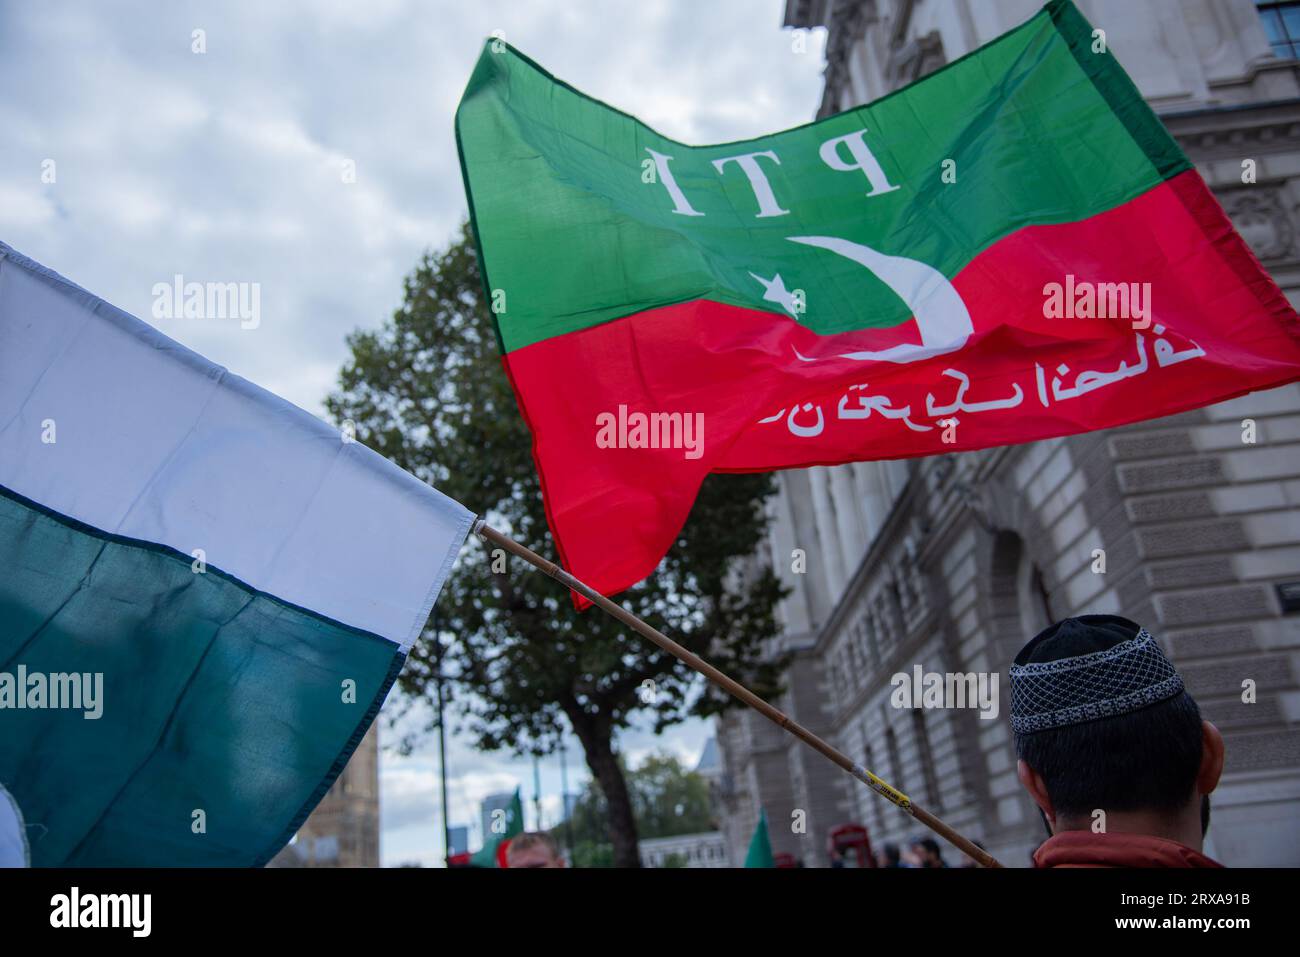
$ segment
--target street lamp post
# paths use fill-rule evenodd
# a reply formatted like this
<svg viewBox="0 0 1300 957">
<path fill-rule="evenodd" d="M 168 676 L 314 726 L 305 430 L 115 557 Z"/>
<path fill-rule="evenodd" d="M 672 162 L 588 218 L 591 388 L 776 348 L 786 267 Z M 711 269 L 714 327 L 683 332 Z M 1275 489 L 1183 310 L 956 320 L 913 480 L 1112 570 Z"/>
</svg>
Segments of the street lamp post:
<svg viewBox="0 0 1300 957">
<path fill-rule="evenodd" d="M 450 858 L 450 833 L 448 799 L 448 784 L 446 758 L 445 721 L 442 660 L 444 648 L 437 634 L 435 624 L 434 640 L 437 650 L 435 661 L 435 680 L 439 749 L 441 806 L 444 843 L 444 862 Z"/>
</svg>

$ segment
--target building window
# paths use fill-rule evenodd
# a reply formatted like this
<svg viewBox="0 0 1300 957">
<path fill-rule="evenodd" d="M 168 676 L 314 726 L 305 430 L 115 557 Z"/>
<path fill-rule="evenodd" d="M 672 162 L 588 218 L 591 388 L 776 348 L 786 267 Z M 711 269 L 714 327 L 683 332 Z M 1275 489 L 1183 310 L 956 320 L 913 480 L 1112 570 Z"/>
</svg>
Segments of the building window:
<svg viewBox="0 0 1300 957">
<path fill-rule="evenodd" d="M 844 640 L 846 648 L 845 654 L 848 666 L 854 680 L 849 681 L 851 686 L 856 685 L 857 681 L 861 676 L 861 665 L 859 649 L 853 635 L 849 634 Z"/>
<path fill-rule="evenodd" d="M 859 625 L 867 650 L 868 658 L 876 669 L 881 666 L 881 657 L 876 635 L 868 616 L 864 614 L 859 621 Z"/>
<path fill-rule="evenodd" d="M 897 789 L 905 790 L 905 786 L 901 776 L 901 761 L 897 743 L 897 737 L 892 726 L 887 726 L 885 733 L 886 750 L 889 766 L 889 771 L 891 778 L 888 782 Z"/>
<path fill-rule="evenodd" d="M 1021 641 L 1026 641 L 1046 628 L 1056 620 L 1050 594 L 1041 570 L 1033 561 L 1022 539 L 1013 532 L 1002 532 L 995 543 L 995 576 L 1004 575 L 1013 576 Z"/>
<path fill-rule="evenodd" d="M 872 833 L 877 833 L 879 829 L 877 815 L 878 803 L 874 796 L 859 788 L 854 791 L 866 798 L 866 812 L 869 828 Z M 875 774 L 875 758 L 872 747 L 867 743 L 864 752 L 864 767 Z M 869 734 L 864 724 L 863 733 L 863 738 L 869 740 Z"/>
<path fill-rule="evenodd" d="M 1257 4 L 1264 27 L 1274 54 L 1280 58 L 1289 59 L 1300 58 L 1300 2 L 1264 2 L 1260 0 Z"/>
<path fill-rule="evenodd" d="M 934 767 L 934 756 L 923 711 L 915 708 L 911 713 L 913 726 L 913 734 L 921 766 L 922 777 L 928 803 L 937 811 L 942 811 L 941 793 Z"/>
</svg>

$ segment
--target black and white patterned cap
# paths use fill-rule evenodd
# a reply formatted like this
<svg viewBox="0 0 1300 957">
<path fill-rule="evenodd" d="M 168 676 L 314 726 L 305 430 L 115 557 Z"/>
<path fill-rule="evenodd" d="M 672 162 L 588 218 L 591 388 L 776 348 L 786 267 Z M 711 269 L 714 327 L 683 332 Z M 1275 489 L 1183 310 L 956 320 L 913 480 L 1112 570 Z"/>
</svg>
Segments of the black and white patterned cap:
<svg viewBox="0 0 1300 957">
<path fill-rule="evenodd" d="M 1011 723 L 1014 733 L 1025 734 L 1136 711 L 1174 696 L 1185 690 L 1182 678 L 1148 632 L 1124 619 L 1107 616 L 1089 616 L 1065 621 L 1060 625 L 1091 624 L 1111 632 L 1120 622 L 1138 630 L 1134 637 L 1094 652 L 1042 661 L 1023 661 L 1040 639 L 1052 637 L 1047 631 L 1023 650 L 1009 670 L 1012 697 Z"/>
</svg>

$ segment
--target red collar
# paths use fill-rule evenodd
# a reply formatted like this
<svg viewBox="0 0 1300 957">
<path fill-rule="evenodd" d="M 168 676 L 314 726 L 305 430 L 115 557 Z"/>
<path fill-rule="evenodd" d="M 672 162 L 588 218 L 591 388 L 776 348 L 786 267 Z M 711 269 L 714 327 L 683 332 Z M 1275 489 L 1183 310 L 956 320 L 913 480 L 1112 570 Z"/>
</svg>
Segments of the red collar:
<svg viewBox="0 0 1300 957">
<path fill-rule="evenodd" d="M 1086 830 L 1062 831 L 1043 843 L 1033 855 L 1034 866 L 1040 868 L 1069 867 L 1129 867 L 1156 868 L 1179 867 L 1217 868 L 1223 865 L 1180 843 L 1167 839 L 1133 833 L 1095 833 Z"/>
</svg>

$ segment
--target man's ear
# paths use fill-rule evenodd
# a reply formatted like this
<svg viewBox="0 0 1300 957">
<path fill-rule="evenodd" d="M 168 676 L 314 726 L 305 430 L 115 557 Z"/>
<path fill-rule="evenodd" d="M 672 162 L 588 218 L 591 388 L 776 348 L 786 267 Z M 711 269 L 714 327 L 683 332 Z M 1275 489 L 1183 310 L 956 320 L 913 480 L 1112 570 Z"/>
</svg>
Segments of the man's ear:
<svg viewBox="0 0 1300 957">
<path fill-rule="evenodd" d="M 1202 756 L 1196 779 L 1197 793 L 1203 795 L 1211 793 L 1217 786 L 1224 766 L 1225 748 L 1222 736 L 1218 729 L 1208 721 L 1202 721 Z"/>
<path fill-rule="evenodd" d="M 1045 815 L 1051 827 L 1055 829 L 1056 816 L 1043 778 L 1022 759 L 1017 761 L 1017 774 L 1019 781 Z"/>
</svg>

